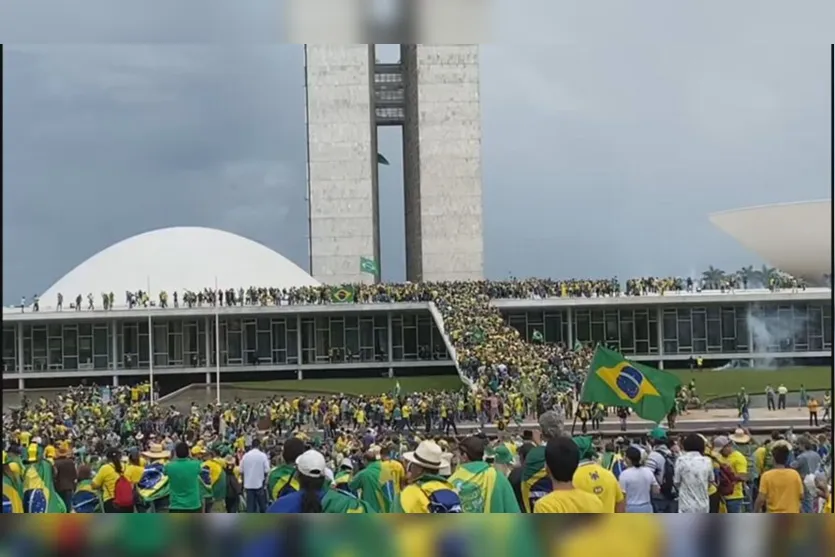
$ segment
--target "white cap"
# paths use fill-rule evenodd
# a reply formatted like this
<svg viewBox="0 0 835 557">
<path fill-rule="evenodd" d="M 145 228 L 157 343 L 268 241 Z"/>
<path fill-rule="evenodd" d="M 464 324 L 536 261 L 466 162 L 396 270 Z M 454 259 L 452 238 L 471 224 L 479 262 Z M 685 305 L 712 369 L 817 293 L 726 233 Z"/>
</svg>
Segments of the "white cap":
<svg viewBox="0 0 835 557">
<path fill-rule="evenodd" d="M 340 468 L 347 468 L 353 470 L 353 461 L 349 458 L 345 458 L 341 460 Z"/>
<path fill-rule="evenodd" d="M 320 478 L 325 477 L 326 467 L 326 462 L 324 456 L 319 452 L 315 450 L 308 450 L 297 458 L 295 464 L 299 473 L 307 477 L 314 478 Z"/>
</svg>

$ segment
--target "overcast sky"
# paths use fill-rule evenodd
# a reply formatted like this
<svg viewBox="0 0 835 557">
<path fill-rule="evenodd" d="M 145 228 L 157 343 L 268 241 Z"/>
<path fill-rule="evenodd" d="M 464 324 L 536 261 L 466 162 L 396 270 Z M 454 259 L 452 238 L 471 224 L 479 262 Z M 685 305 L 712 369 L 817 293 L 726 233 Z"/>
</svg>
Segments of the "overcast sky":
<svg viewBox="0 0 835 557">
<path fill-rule="evenodd" d="M 709 212 L 749 205 L 829 197 L 829 44 L 835 35 L 825 22 L 835 21 L 835 2 L 807 1 L 805 12 L 788 6 L 785 12 L 752 11 L 742 2 L 719 12 L 647 3 L 602 11 L 599 3 L 569 10 L 549 4 L 537 17 L 497 3 L 495 34 L 503 45 L 481 47 L 481 76 L 486 273 L 490 278 L 517 276 L 587 277 L 696 274 L 710 264 L 729 269 L 762 262 L 708 224 Z M 134 44 L 76 44 L 81 38 L 59 32 L 76 13 L 57 15 L 45 45 L 6 45 L 4 63 L 3 303 L 40 292 L 85 259 L 118 240 L 162 226 L 196 225 L 220 228 L 260 241 L 307 268 L 303 65 L 301 47 L 242 43 L 206 44 L 185 17 L 172 17 L 161 31 L 154 21 L 99 11 L 97 23 L 107 28 L 109 16 Z M 384 279 L 404 279 L 403 206 L 399 130 L 383 129 L 379 149 L 393 164 L 380 170 Z M 256 0 L 238 13 L 242 28 L 261 25 L 268 1 Z M 30 3 L 14 3 L 0 37 L 27 16 Z M 177 37 L 194 37 L 204 44 L 172 45 Z"/>
</svg>

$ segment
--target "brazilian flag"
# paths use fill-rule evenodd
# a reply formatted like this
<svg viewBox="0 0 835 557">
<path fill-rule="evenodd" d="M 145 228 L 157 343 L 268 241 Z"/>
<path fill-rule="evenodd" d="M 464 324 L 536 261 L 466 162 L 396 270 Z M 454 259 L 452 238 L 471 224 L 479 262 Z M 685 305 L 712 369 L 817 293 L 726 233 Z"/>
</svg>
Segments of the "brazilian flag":
<svg viewBox="0 0 835 557">
<path fill-rule="evenodd" d="M 78 484 L 71 500 L 72 508 L 71 512 L 88 514 L 92 513 L 102 512 L 100 499 L 98 493 L 93 489 L 91 480 L 81 480 Z"/>
<path fill-rule="evenodd" d="M 675 403 L 675 395 L 682 382 L 674 375 L 642 364 L 629 361 L 622 354 L 599 345 L 596 350 L 580 396 L 580 403 L 598 403 L 610 406 L 630 407 L 640 417 L 659 424 L 667 415 Z"/>
<path fill-rule="evenodd" d="M 210 459 L 203 463 L 201 471 L 201 481 L 205 489 L 204 494 L 204 498 L 210 498 L 214 501 L 225 501 L 227 490 L 227 481 L 226 477 L 225 464 L 222 460 Z"/>
<path fill-rule="evenodd" d="M 355 291 L 353 286 L 340 286 L 331 288 L 331 303 L 352 303 L 355 299 Z"/>
<path fill-rule="evenodd" d="M 169 479 L 164 472 L 164 465 L 160 463 L 147 464 L 140 480 L 137 485 L 138 492 L 143 504 L 150 505 L 153 503 L 154 508 L 166 507 L 166 502 L 170 493 Z"/>
<path fill-rule="evenodd" d="M 22 492 L 22 486 L 19 480 L 3 474 L 3 481 L 2 504 L 2 513 L 6 514 L 10 513 L 21 514 L 24 512 Z"/>
<path fill-rule="evenodd" d="M 48 461 L 39 459 L 27 465 L 23 477 L 23 506 L 26 513 L 36 514 L 49 513 L 66 513 L 65 504 L 55 491 L 52 465 Z"/>
</svg>

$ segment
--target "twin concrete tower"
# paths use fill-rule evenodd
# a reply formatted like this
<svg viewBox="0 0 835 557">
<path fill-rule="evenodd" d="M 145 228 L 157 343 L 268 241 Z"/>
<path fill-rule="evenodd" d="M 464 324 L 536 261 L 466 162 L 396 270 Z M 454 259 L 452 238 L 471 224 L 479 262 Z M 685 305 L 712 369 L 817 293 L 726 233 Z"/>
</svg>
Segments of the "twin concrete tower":
<svg viewBox="0 0 835 557">
<path fill-rule="evenodd" d="M 320 282 L 332 284 L 372 282 L 375 276 L 361 270 L 361 260 L 370 259 L 380 265 L 380 246 L 377 130 L 379 126 L 401 126 L 403 139 L 406 276 L 409 281 L 475 280 L 483 278 L 483 245 L 478 45 L 400 45 L 400 63 L 376 63 L 374 45 L 333 46 L 308 44 L 305 48 L 307 105 L 309 230 L 311 273 Z"/>
</svg>

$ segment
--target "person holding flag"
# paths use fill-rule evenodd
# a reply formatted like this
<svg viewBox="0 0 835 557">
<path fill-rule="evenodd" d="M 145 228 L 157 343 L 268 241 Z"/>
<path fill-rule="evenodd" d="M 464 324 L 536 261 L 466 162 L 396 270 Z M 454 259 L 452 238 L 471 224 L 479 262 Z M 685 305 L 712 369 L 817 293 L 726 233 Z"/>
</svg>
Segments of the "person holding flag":
<svg viewBox="0 0 835 557">
<path fill-rule="evenodd" d="M 2 451 L 2 458 L 3 487 L 2 500 L 2 513 L 7 514 L 11 513 L 16 514 L 22 514 L 24 511 L 22 485 L 19 477 L 17 477 L 11 470 L 9 457 L 6 451 Z"/>
<path fill-rule="evenodd" d="M 23 505 L 26 513 L 63 513 L 67 512 L 65 505 L 55 490 L 53 479 L 53 466 L 43 458 L 43 448 L 39 445 L 40 438 L 35 438 L 27 448 L 27 456 L 23 478 Z"/>
<path fill-rule="evenodd" d="M 500 473 L 492 466 L 484 461 L 485 441 L 477 437 L 468 437 L 459 444 L 461 463 L 448 480 L 459 493 L 462 507 L 465 513 L 516 513 L 520 512 L 511 484 L 505 475 Z"/>
<path fill-rule="evenodd" d="M 360 499 L 376 513 L 388 513 L 395 496 L 394 480 L 378 458 L 378 452 L 370 449 L 364 453 L 365 467 L 354 475 L 348 486 L 353 493 L 357 493 Z"/>
<path fill-rule="evenodd" d="M 664 419 L 675 404 L 676 393 L 682 382 L 674 375 L 645 365 L 629 361 L 622 354 L 599 345 L 596 350 L 580 395 L 580 403 L 597 403 L 609 406 L 622 406 L 630 408 L 640 417 L 658 424 Z"/>
</svg>

